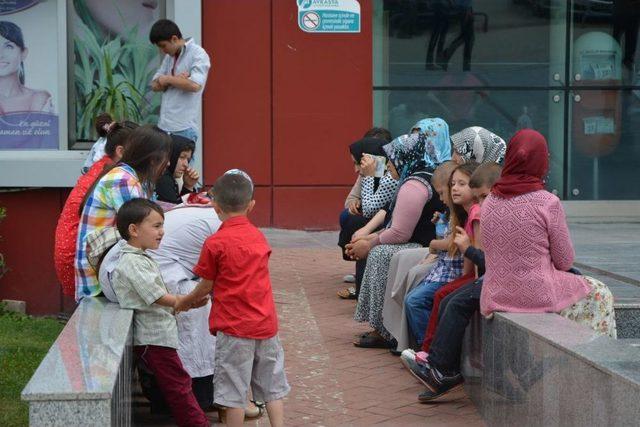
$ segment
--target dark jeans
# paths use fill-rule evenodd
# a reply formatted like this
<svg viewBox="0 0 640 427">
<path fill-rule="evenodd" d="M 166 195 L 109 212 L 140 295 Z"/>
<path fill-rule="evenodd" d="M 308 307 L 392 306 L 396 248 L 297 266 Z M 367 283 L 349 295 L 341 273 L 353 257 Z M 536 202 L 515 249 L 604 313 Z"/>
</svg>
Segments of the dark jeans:
<svg viewBox="0 0 640 427">
<path fill-rule="evenodd" d="M 429 351 L 429 363 L 445 375 L 454 375 L 460 372 L 460 363 L 462 347 L 465 330 L 472 316 L 479 308 L 479 302 L 482 285 L 482 277 L 471 283 L 463 286 L 445 298 L 441 303 L 437 330 Z"/>
<path fill-rule="evenodd" d="M 346 209 L 341 212 L 339 219 L 341 229 L 340 231 L 338 244 L 342 250 L 343 260 L 352 261 L 345 253 L 345 246 L 349 243 L 354 232 L 363 227 L 368 223 L 369 219 L 364 217 L 361 215 L 353 215 Z M 356 285 L 356 296 L 359 295 L 359 291 L 366 263 L 366 259 L 364 260 L 356 261 L 355 271 Z"/>
</svg>

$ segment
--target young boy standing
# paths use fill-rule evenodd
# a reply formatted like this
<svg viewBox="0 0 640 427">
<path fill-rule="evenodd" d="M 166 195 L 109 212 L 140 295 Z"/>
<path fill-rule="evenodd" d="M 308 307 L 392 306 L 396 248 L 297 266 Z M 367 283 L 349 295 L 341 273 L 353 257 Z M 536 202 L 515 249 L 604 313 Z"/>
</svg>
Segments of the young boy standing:
<svg viewBox="0 0 640 427">
<path fill-rule="evenodd" d="M 177 323 L 172 309 L 181 298 L 168 293 L 157 264 L 146 252 L 147 249 L 157 249 L 164 233 L 163 228 L 164 217 L 162 209 L 156 204 L 146 199 L 137 198 L 124 203 L 118 211 L 116 221 L 119 233 L 128 242 L 122 248 L 119 262 L 113 273 L 113 287 L 121 308 L 134 309 L 134 329 L 133 336 L 134 352 L 149 368 L 153 373 L 178 426 L 210 426 L 209 422 L 193 394 L 191 377 L 184 369 L 177 353 L 178 343 Z M 206 304 L 208 298 L 201 299 L 191 305 L 194 307 Z"/>
<path fill-rule="evenodd" d="M 165 54 L 160 67 L 152 79 L 151 86 L 153 91 L 163 92 L 162 96 L 160 116 L 158 127 L 167 132 L 185 137 L 195 142 L 198 138 L 198 128 L 197 121 L 201 99 L 210 66 L 210 59 L 205 50 L 190 38 L 184 40 L 180 30 L 174 22 L 166 19 L 161 19 L 154 23 L 149 34 L 150 42 L 158 47 L 161 53 Z"/>
<path fill-rule="evenodd" d="M 284 371 L 284 352 L 278 336 L 278 323 L 269 274 L 268 263 L 271 249 L 262 233 L 247 218 L 247 214 L 254 208 L 253 185 L 249 177 L 243 172 L 235 170 L 228 172 L 217 179 L 213 188 L 213 206 L 223 222 L 217 233 L 206 240 L 194 272 L 203 279 L 192 293 L 183 298 L 176 306 L 177 310 L 185 309 L 213 292 L 213 302 L 210 318 L 210 332 L 216 335 L 216 364 L 214 380 L 214 403 L 226 407 L 227 424 L 231 426 L 242 426 L 248 391 L 251 384 L 254 399 L 266 402 L 267 411 L 272 426 L 283 426 L 283 399 L 290 390 Z"/>
</svg>

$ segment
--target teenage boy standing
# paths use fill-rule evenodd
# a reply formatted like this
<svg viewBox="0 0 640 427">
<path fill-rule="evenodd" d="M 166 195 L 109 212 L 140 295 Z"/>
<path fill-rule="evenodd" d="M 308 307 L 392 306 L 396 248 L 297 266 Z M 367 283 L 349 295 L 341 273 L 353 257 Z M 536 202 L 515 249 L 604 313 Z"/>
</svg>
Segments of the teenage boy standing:
<svg viewBox="0 0 640 427">
<path fill-rule="evenodd" d="M 154 23 L 150 31 L 149 38 L 151 43 L 157 46 L 161 52 L 165 54 L 160 67 L 152 79 L 151 86 L 152 90 L 163 92 L 162 96 L 160 116 L 158 127 L 167 132 L 185 137 L 195 142 L 198 138 L 197 118 L 201 99 L 210 66 L 210 59 L 205 50 L 194 42 L 192 38 L 184 39 L 178 26 L 172 20 L 162 19 Z"/>
</svg>

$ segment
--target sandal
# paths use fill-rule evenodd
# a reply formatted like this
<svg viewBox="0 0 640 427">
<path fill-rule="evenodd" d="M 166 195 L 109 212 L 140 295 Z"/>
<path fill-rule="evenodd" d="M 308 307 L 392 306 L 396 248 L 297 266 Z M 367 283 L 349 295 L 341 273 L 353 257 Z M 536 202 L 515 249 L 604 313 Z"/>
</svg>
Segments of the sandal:
<svg viewBox="0 0 640 427">
<path fill-rule="evenodd" d="M 341 290 L 337 292 L 337 295 L 342 299 L 357 299 L 356 294 L 356 290 L 354 287 L 350 287 Z"/>
<path fill-rule="evenodd" d="M 372 333 L 362 337 L 357 341 L 353 343 L 355 347 L 366 348 L 376 348 L 389 349 L 392 344 L 377 334 Z"/>
<path fill-rule="evenodd" d="M 245 420 L 250 419 L 256 419 L 262 417 L 265 411 L 265 403 L 261 402 L 257 402 L 252 400 L 251 402 L 256 406 L 253 408 L 245 408 Z"/>
<path fill-rule="evenodd" d="M 255 405 L 255 409 L 251 408 L 245 408 L 245 412 L 244 416 L 244 420 L 253 419 L 261 418 L 265 411 L 265 403 L 257 403 L 252 401 Z M 218 413 L 218 417 L 220 422 L 226 424 L 226 407 L 218 405 L 216 405 L 216 409 Z"/>
</svg>

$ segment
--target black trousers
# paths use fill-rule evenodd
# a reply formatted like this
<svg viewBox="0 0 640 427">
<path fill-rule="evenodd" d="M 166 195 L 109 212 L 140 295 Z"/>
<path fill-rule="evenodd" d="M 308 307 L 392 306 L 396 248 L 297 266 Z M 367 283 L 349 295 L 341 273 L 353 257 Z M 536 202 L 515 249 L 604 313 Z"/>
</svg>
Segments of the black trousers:
<svg viewBox="0 0 640 427">
<path fill-rule="evenodd" d="M 345 247 L 351 240 L 353 233 L 367 224 L 370 219 L 366 218 L 361 215 L 352 215 L 346 209 L 340 213 L 340 223 L 341 229 L 339 235 L 338 245 L 341 247 L 343 259 L 348 261 L 352 261 L 345 253 Z M 356 296 L 358 296 L 363 275 L 366 265 L 366 260 L 362 260 L 356 261 L 355 272 Z"/>
<path fill-rule="evenodd" d="M 475 312 L 479 310 L 480 296 L 482 285 L 482 277 L 471 283 L 463 286 L 443 299 L 440 306 L 437 330 L 429 351 L 429 363 L 445 375 L 454 375 L 460 372 L 460 363 L 463 340 L 466 328 Z"/>
</svg>

